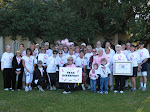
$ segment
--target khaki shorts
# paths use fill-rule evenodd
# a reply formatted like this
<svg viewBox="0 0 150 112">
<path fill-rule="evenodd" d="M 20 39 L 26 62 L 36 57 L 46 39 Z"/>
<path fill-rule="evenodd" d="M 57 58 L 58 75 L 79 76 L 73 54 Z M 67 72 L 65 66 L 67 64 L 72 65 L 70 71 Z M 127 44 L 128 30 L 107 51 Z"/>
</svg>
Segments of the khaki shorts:
<svg viewBox="0 0 150 112">
<path fill-rule="evenodd" d="M 137 73 L 137 76 L 147 76 L 147 71 L 143 71 L 142 73 L 141 71 Z"/>
</svg>

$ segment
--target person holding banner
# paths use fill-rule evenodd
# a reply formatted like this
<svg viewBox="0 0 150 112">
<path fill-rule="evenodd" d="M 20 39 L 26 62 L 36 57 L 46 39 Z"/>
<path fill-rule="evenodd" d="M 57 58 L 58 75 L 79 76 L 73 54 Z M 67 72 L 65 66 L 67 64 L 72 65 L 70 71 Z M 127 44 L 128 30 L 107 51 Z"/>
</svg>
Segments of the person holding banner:
<svg viewBox="0 0 150 112">
<path fill-rule="evenodd" d="M 137 77 L 137 71 L 139 71 L 140 67 L 139 69 L 140 65 L 140 58 L 138 53 L 136 52 L 135 51 L 135 46 L 133 45 L 132 44 L 130 48 L 131 52 L 132 53 L 128 53 L 127 56 L 128 61 L 132 61 L 133 71 L 133 76 L 131 76 L 131 80 L 132 86 L 131 91 L 136 91 L 136 82 L 135 77 Z"/>
<path fill-rule="evenodd" d="M 70 91 L 74 91 L 74 83 L 65 83 L 64 86 L 64 90 L 63 94 L 67 94 L 72 92 Z M 75 67 L 77 66 L 74 64 L 73 63 L 73 59 L 75 58 L 71 57 L 69 57 L 67 58 L 68 64 L 66 67 L 72 67 L 70 68 Z"/>
<path fill-rule="evenodd" d="M 3 53 L 1 60 L 1 69 L 3 72 L 4 85 L 4 89 L 5 91 L 12 90 L 11 85 L 12 87 L 11 83 L 12 79 L 12 60 L 14 56 L 15 55 L 11 52 L 11 48 L 8 44 L 6 47 L 6 52 Z"/>
<path fill-rule="evenodd" d="M 34 56 L 32 56 L 32 52 L 30 48 L 27 48 L 26 53 L 26 55 L 22 57 L 22 63 L 23 65 L 26 78 L 26 84 L 25 91 L 27 92 L 32 90 L 31 84 L 33 79 L 33 75 L 35 68 L 34 60 Z"/>
<path fill-rule="evenodd" d="M 56 72 L 58 63 L 56 59 L 58 59 L 56 57 L 58 52 L 55 50 L 53 51 L 53 55 L 49 57 L 46 64 L 47 64 L 47 69 L 48 77 L 50 85 L 50 90 L 56 90 Z"/>
<path fill-rule="evenodd" d="M 138 74 L 140 81 L 140 85 L 142 85 L 138 88 L 141 89 L 142 91 L 146 91 L 147 79 L 148 64 L 148 59 L 150 58 L 149 51 L 145 48 L 144 47 L 144 43 L 143 42 L 139 42 L 139 47 L 140 47 L 137 51 L 140 56 L 140 72 L 139 70 Z M 143 82 L 144 80 L 144 84 L 143 86 Z"/>
<path fill-rule="evenodd" d="M 24 69 L 22 63 L 21 51 L 19 49 L 18 51 L 17 49 L 16 54 L 13 58 L 12 64 L 13 68 L 13 79 L 12 77 L 13 81 L 12 79 L 13 85 L 12 86 L 12 90 L 15 90 L 16 86 L 16 76 L 18 80 L 17 86 L 17 90 L 20 91 L 22 87 L 22 78 Z"/>
<path fill-rule="evenodd" d="M 82 49 L 80 52 L 80 56 L 76 59 L 75 64 L 77 67 L 81 67 L 82 69 L 82 89 L 85 90 L 86 90 L 85 87 L 85 83 L 87 78 L 86 74 L 87 60 L 87 58 L 86 60 L 84 56 L 84 52 Z"/>
<path fill-rule="evenodd" d="M 115 89 L 114 93 L 117 93 L 120 89 L 120 93 L 124 93 L 124 76 L 120 75 L 116 75 L 115 78 Z M 126 56 L 122 53 L 121 52 L 121 45 L 116 44 L 118 45 L 115 46 L 116 52 L 116 53 L 113 57 L 113 62 L 117 62 L 118 61 L 122 62 L 126 62 L 127 60 Z"/>
</svg>

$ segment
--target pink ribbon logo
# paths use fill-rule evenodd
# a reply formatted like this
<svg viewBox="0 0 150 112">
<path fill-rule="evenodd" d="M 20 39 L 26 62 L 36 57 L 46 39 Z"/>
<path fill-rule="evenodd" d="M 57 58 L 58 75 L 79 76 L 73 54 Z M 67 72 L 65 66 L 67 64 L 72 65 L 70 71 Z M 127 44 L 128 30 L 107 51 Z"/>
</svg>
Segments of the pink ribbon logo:
<svg viewBox="0 0 150 112">
<path fill-rule="evenodd" d="M 84 62 L 83 60 L 81 63 L 82 67 L 84 63 Z"/>
<path fill-rule="evenodd" d="M 60 60 L 60 64 L 64 65 L 63 64 L 64 60 L 62 60 L 64 59 Z"/>
<path fill-rule="evenodd" d="M 143 56 L 143 52 L 141 52 L 140 55 L 141 58 Z"/>
<path fill-rule="evenodd" d="M 12 56 L 10 56 L 9 58 L 10 62 L 12 60 Z"/>
<path fill-rule="evenodd" d="M 122 56 L 120 54 L 118 57 L 118 60 L 121 60 Z"/>
<path fill-rule="evenodd" d="M 131 62 L 133 60 L 134 56 L 133 54 L 130 58 Z"/>
</svg>

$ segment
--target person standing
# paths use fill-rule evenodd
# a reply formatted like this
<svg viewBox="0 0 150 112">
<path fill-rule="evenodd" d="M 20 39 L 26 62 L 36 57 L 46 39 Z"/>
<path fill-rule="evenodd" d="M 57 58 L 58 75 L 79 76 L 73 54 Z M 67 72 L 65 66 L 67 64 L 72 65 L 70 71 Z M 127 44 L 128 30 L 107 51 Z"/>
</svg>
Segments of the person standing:
<svg viewBox="0 0 150 112">
<path fill-rule="evenodd" d="M 150 58 L 149 51 L 145 48 L 144 47 L 144 43 L 143 42 L 139 42 L 139 47 L 140 47 L 137 51 L 140 56 L 140 72 L 139 70 L 138 74 L 140 81 L 140 85 L 139 89 L 143 90 L 141 91 L 146 91 L 147 87 L 146 89 L 147 83 L 147 78 L 148 64 L 148 59 Z M 144 86 L 143 84 L 144 81 Z"/>
<path fill-rule="evenodd" d="M 52 56 L 53 52 L 51 49 L 48 48 L 50 47 L 48 42 L 45 42 L 44 46 L 45 44 L 46 54 L 48 54 L 49 57 Z"/>
<path fill-rule="evenodd" d="M 11 48 L 8 44 L 6 47 L 6 52 L 3 53 L 1 60 L 1 69 L 3 72 L 4 87 L 4 90 L 7 91 L 10 89 L 11 91 L 12 89 L 12 83 L 11 85 L 12 79 L 12 59 L 14 56 L 15 55 L 11 52 Z"/>
</svg>

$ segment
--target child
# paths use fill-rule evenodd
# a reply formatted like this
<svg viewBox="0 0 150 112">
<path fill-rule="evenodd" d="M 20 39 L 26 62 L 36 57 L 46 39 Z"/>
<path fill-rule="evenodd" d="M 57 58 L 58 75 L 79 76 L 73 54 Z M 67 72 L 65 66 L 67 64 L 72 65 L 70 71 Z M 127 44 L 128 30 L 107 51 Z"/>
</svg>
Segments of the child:
<svg viewBox="0 0 150 112">
<path fill-rule="evenodd" d="M 93 66 L 93 68 L 90 72 L 89 74 L 90 80 L 91 93 L 92 92 L 96 92 L 96 82 L 98 81 L 96 81 L 98 77 L 97 73 L 98 65 L 96 62 Z"/>
<path fill-rule="evenodd" d="M 45 91 L 42 89 L 46 87 L 46 82 L 45 84 L 46 78 L 46 74 L 47 76 L 46 69 L 46 68 L 42 66 L 42 61 L 40 61 L 42 60 L 38 61 L 37 65 L 38 63 L 38 67 L 35 68 L 35 82 L 34 80 L 35 84 L 39 85 L 37 86 L 39 89 L 39 91 Z"/>
<path fill-rule="evenodd" d="M 104 58 L 101 59 L 101 64 L 98 69 L 98 75 L 99 73 L 101 77 L 100 80 L 100 94 L 103 94 L 103 87 L 106 89 L 104 90 L 106 95 L 107 93 L 108 95 L 108 74 L 110 74 L 111 73 L 109 68 L 110 67 L 106 66 L 107 62 L 108 61 Z"/>
</svg>

